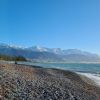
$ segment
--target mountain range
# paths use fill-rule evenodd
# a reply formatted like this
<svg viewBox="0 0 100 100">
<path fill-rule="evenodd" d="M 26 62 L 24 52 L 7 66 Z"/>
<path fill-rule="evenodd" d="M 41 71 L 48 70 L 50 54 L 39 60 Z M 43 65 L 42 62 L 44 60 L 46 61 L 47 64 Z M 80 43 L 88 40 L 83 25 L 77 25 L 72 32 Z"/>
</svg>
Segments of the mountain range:
<svg viewBox="0 0 100 100">
<path fill-rule="evenodd" d="M 10 45 L 2 43 L 0 43 L 0 54 L 3 54 L 13 56 L 22 56 L 28 59 L 29 60 L 33 61 L 46 62 L 100 62 L 100 57 L 96 54 L 95 54 L 88 52 L 76 49 L 71 49 L 63 50 L 60 48 L 49 48 L 37 46 L 27 47 L 27 48 L 25 47 Z"/>
</svg>

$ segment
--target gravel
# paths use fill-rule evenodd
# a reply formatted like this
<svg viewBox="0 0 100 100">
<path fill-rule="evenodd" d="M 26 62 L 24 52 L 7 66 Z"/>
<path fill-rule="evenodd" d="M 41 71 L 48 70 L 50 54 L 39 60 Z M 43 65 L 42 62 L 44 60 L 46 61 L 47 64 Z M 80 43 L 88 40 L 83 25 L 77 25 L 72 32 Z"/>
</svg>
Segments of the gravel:
<svg viewBox="0 0 100 100">
<path fill-rule="evenodd" d="M 100 100 L 100 88 L 89 84 L 84 82 L 84 80 L 82 80 L 80 76 L 73 72 L 56 69 L 49 69 L 33 66 L 23 65 L 5 64 L 0 64 L 0 100 Z"/>
</svg>

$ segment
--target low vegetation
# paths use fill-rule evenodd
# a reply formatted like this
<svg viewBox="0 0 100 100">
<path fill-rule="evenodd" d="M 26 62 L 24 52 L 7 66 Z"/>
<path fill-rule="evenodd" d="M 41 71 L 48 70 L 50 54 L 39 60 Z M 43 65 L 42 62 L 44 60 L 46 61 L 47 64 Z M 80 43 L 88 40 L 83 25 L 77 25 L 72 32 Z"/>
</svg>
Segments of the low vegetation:
<svg viewBox="0 0 100 100">
<path fill-rule="evenodd" d="M 4 55 L 0 54 L 0 60 L 11 61 L 27 61 L 26 58 L 25 58 L 22 56 L 14 56 Z"/>
</svg>

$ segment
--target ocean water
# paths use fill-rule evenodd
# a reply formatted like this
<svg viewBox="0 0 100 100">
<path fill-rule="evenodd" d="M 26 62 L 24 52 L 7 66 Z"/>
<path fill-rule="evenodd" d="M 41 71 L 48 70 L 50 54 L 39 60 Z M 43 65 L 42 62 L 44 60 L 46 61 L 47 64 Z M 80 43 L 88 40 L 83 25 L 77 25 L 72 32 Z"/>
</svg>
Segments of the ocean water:
<svg viewBox="0 0 100 100">
<path fill-rule="evenodd" d="M 93 80 L 98 84 L 96 85 L 100 85 L 100 63 L 92 64 L 94 63 L 32 63 L 28 62 L 26 63 L 25 61 L 25 64 L 31 65 L 35 65 L 47 68 L 55 68 L 67 70 L 73 71 L 80 74 L 85 76 L 91 79 L 92 80 Z"/>
</svg>

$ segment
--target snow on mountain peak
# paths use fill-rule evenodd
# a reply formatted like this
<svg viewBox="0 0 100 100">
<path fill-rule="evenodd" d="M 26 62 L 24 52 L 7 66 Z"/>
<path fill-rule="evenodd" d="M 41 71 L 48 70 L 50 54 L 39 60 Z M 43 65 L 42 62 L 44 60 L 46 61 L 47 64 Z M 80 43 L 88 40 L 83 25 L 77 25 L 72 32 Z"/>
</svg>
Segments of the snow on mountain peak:
<svg viewBox="0 0 100 100">
<path fill-rule="evenodd" d="M 28 48 L 20 46 L 12 45 L 7 44 L 3 43 L 0 43 L 0 47 L 7 48 L 20 49 L 24 50 L 28 50 L 40 52 L 47 52 L 56 54 L 60 55 L 64 55 L 77 54 L 75 55 L 79 54 L 77 55 L 83 55 L 91 57 L 98 57 L 98 55 L 97 54 L 89 53 L 91 52 L 82 51 L 78 49 L 69 49 L 63 50 L 60 48 L 50 48 L 38 46 L 33 46 Z"/>
<path fill-rule="evenodd" d="M 38 51 L 43 52 L 44 51 L 48 51 L 47 48 L 38 46 L 35 46 L 28 48 L 33 51 Z"/>
<path fill-rule="evenodd" d="M 17 49 L 24 49 L 26 48 L 22 46 L 10 45 L 9 46 L 9 47 Z"/>
</svg>

